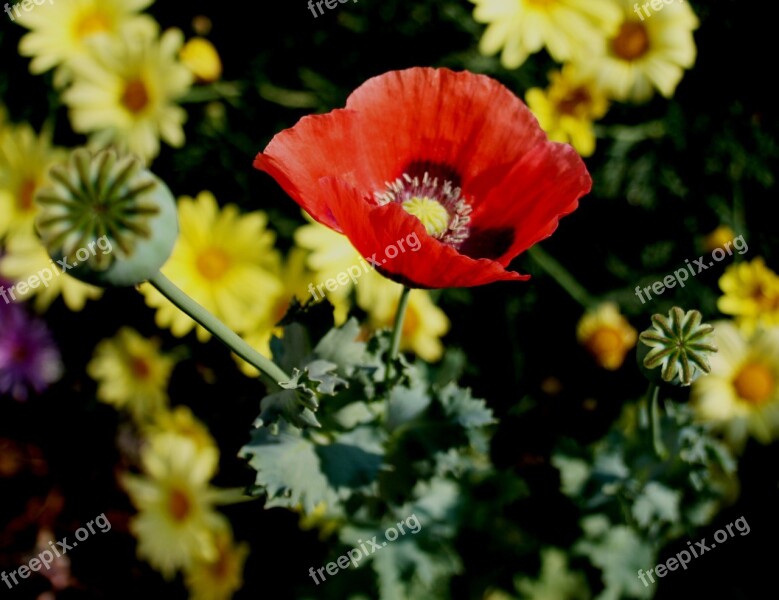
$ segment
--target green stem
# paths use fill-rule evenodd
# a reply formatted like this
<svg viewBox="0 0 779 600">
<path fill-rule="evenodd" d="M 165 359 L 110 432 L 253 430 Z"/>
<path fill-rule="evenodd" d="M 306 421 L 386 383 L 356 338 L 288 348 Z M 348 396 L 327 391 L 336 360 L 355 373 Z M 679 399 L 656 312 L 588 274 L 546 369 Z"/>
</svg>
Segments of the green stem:
<svg viewBox="0 0 779 600">
<path fill-rule="evenodd" d="M 650 384 L 647 394 L 647 399 L 650 404 L 650 425 L 653 445 L 656 455 L 663 460 L 668 459 L 668 452 L 662 440 L 661 417 L 661 412 L 659 404 L 659 393 L 660 389 L 659 385 L 654 382 Z"/>
<path fill-rule="evenodd" d="M 538 246 L 534 246 L 527 251 L 530 257 L 545 271 L 576 301 L 586 309 L 591 308 L 597 304 L 595 298 L 589 294 L 585 288 L 554 258 Z"/>
<path fill-rule="evenodd" d="M 240 337 L 217 318 L 183 292 L 159 271 L 148 282 L 176 306 L 230 348 L 233 352 L 256 368 L 271 382 L 277 387 L 280 382 L 286 382 L 291 379 L 285 372 L 272 361 L 255 350 Z"/>
<path fill-rule="evenodd" d="M 392 376 L 392 363 L 398 356 L 404 322 L 411 289 L 404 286 L 399 302 L 394 321 L 391 344 L 387 359 L 387 380 Z"/>
</svg>

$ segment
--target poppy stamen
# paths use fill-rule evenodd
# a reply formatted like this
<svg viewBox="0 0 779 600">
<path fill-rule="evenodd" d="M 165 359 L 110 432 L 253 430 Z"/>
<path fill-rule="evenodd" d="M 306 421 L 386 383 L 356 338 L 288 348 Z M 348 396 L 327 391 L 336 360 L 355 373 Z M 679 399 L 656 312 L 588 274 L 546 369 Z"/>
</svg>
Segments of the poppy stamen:
<svg viewBox="0 0 779 600">
<path fill-rule="evenodd" d="M 462 189 L 448 180 L 439 181 L 438 177 L 432 177 L 426 171 L 421 179 L 417 176 L 411 177 L 407 172 L 393 182 L 387 182 L 385 191 L 373 193 L 378 206 L 396 202 L 410 214 L 418 218 L 425 227 L 428 234 L 442 242 L 457 248 L 468 237 L 470 217 L 473 208 L 462 193 Z"/>
</svg>

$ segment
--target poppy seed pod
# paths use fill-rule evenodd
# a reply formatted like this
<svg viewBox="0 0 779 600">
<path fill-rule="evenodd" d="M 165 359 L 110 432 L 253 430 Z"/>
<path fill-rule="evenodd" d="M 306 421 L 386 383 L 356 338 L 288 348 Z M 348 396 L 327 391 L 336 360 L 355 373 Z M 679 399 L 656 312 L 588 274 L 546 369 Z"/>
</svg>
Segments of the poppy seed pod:
<svg viewBox="0 0 779 600">
<path fill-rule="evenodd" d="M 50 184 L 41 188 L 34 197 L 40 211 L 36 219 L 36 231 L 52 259 L 58 261 L 67 273 L 88 283 L 106 286 L 134 286 L 151 278 L 169 258 L 178 235 L 178 225 L 175 199 L 166 184 L 144 167 L 140 159 L 132 155 L 121 156 L 111 149 L 95 152 L 82 148 L 72 152 L 67 163 L 54 166 L 50 172 Z"/>
</svg>

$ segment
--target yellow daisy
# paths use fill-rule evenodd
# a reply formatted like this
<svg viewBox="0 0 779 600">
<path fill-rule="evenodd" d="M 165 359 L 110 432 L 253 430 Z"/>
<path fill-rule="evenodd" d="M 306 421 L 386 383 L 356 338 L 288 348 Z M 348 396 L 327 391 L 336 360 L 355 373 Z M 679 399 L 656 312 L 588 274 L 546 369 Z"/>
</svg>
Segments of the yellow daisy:
<svg viewBox="0 0 779 600">
<path fill-rule="evenodd" d="M 159 340 L 145 338 L 132 328 L 124 327 L 112 338 L 103 340 L 97 345 L 92 359 L 87 366 L 87 373 L 98 383 L 97 398 L 101 401 L 119 408 L 127 409 L 138 422 L 145 422 L 154 418 L 158 412 L 164 410 L 168 403 L 167 389 L 171 373 L 175 365 L 174 359 L 161 353 Z"/>
<path fill-rule="evenodd" d="M 68 106 L 73 129 L 80 133 L 94 133 L 93 142 L 99 145 L 114 144 L 149 160 L 158 155 L 160 138 L 173 147 L 181 147 L 184 142 L 183 124 L 186 119 L 186 111 L 174 102 L 189 90 L 193 77 L 189 70 L 177 61 L 177 54 L 183 43 L 183 34 L 179 30 L 169 29 L 159 39 L 149 34 L 95 40 L 88 55 L 74 58 L 71 63 L 75 79 L 73 85 L 64 92 L 62 98 Z"/>
<path fill-rule="evenodd" d="M 0 238 L 10 233 L 34 235 L 33 223 L 37 210 L 34 200 L 35 193 L 48 179 L 49 168 L 64 158 L 64 150 L 52 147 L 50 133 L 45 131 L 38 136 L 28 123 L 4 128 L 3 134 L 0 138 Z"/>
<path fill-rule="evenodd" d="M 486 55 L 494 55 L 502 49 L 501 62 L 508 69 L 517 68 L 523 64 L 528 56 L 546 47 L 552 57 L 559 62 L 568 60 L 579 54 L 601 51 L 605 43 L 603 32 L 614 31 L 619 19 L 619 11 L 610 0 L 470 0 L 475 6 L 473 15 L 476 22 L 489 24 L 480 42 L 480 51 Z"/>
<path fill-rule="evenodd" d="M 779 325 L 779 275 L 766 267 L 762 258 L 758 257 L 749 263 L 744 262 L 729 266 L 719 281 L 719 285 L 724 295 L 718 299 L 718 308 L 722 313 L 734 316 L 738 324 L 748 333 L 753 332 L 758 325 L 771 326 Z"/>
<path fill-rule="evenodd" d="M 16 22 L 30 30 L 20 41 L 19 51 L 22 56 L 33 57 L 29 70 L 35 74 L 44 72 L 54 67 L 86 54 L 88 45 L 92 40 L 108 37 L 116 37 L 121 33 L 157 33 L 157 24 L 150 16 L 137 14 L 152 4 L 153 0 L 69 0 L 62 2 L 53 0 L 33 10 L 13 12 Z M 61 73 L 58 80 L 63 81 Z"/>
<path fill-rule="evenodd" d="M 627 354 L 635 345 L 637 341 L 637 332 L 621 314 L 617 305 L 611 302 L 606 302 L 594 309 L 586 312 L 577 325 L 577 339 L 594 358 L 597 364 L 601 367 L 608 370 L 615 370 L 621 367 Z"/>
<path fill-rule="evenodd" d="M 221 77 L 222 69 L 222 65 L 220 57 L 216 49 L 210 41 L 201 37 L 196 37 L 189 40 L 180 51 L 180 60 L 193 74 L 200 83 L 209 83 L 217 80 Z"/>
<path fill-rule="evenodd" d="M 711 252 L 718 248 L 725 250 L 727 249 L 726 244 L 733 241 L 736 236 L 733 230 L 729 227 L 725 225 L 721 225 L 704 238 L 703 243 L 704 247 L 707 251 Z"/>
<path fill-rule="evenodd" d="M 311 281 L 313 292 L 309 290 L 308 295 L 315 300 L 320 300 L 323 293 L 335 308 L 334 314 L 336 325 L 345 322 L 350 304 L 349 298 L 355 287 L 351 280 L 330 290 L 321 286 L 329 279 L 337 280 L 339 274 L 346 273 L 352 267 L 365 265 L 365 261 L 353 246 L 347 237 L 317 222 L 305 213 L 305 218 L 309 223 L 298 228 L 294 234 L 295 244 L 309 252 L 306 262 L 307 268 L 312 272 Z"/>
<path fill-rule="evenodd" d="M 691 390 L 691 403 L 700 421 L 713 423 L 717 430 L 722 431 L 727 441 L 738 451 L 742 449 L 749 435 L 765 445 L 779 437 L 779 328 L 759 330 L 751 337 L 746 336 L 731 322 L 715 323 L 715 339 L 720 351 L 710 358 L 711 373 L 693 383 Z"/>
<path fill-rule="evenodd" d="M 248 543 L 234 544 L 230 530 L 225 530 L 217 533 L 215 537 L 217 556 L 213 561 L 196 560 L 186 572 L 185 581 L 190 593 L 190 600 L 230 600 L 235 592 L 240 589 L 243 583 L 243 576 L 244 565 L 249 552 Z"/>
<path fill-rule="evenodd" d="M 385 278 L 369 266 L 346 237 L 318 223 L 311 222 L 295 230 L 295 241 L 301 247 L 310 251 L 307 260 L 307 267 L 313 272 L 312 283 L 313 293 L 309 287 L 309 295 L 319 300 L 321 291 L 335 307 L 335 318 L 337 325 L 345 321 L 349 306 L 348 299 L 354 290 L 357 305 L 369 315 L 369 326 L 374 329 L 392 326 L 402 287 L 401 285 Z M 449 331 L 450 323 L 444 312 L 432 303 L 428 292 L 421 290 L 412 290 L 410 297 L 400 345 L 401 350 L 411 350 L 425 360 L 434 361 L 442 357 L 443 349 L 439 338 Z M 346 275 L 350 268 L 361 271 L 356 283 Z M 329 280 L 339 281 L 339 277 L 341 282 L 331 290 L 319 285 Z"/>
<path fill-rule="evenodd" d="M 412 351 L 425 361 L 434 362 L 442 357 L 444 349 L 440 338 L 450 330 L 450 322 L 445 313 L 432 302 L 428 291 L 414 288 L 410 293 L 402 330 L 400 347 L 401 351 Z M 398 304 L 402 290 L 402 285 L 384 278 L 374 270 L 363 276 L 357 288 L 357 304 L 369 314 L 368 323 L 372 329 L 389 328 L 393 326 Z"/>
<path fill-rule="evenodd" d="M 99 299 L 103 294 L 102 288 L 84 283 L 62 272 L 62 268 L 52 261 L 42 244 L 33 235 L 15 235 L 7 238 L 5 250 L 6 254 L 0 257 L 0 276 L 15 281 L 30 282 L 34 275 L 39 281 L 48 280 L 29 289 L 28 296 L 35 296 L 34 307 L 39 312 L 45 312 L 55 299 L 60 296 L 71 311 L 77 312 L 83 309 L 87 301 Z"/>
<path fill-rule="evenodd" d="M 538 88 L 530 89 L 526 95 L 527 104 L 536 116 L 541 126 L 552 140 L 571 144 L 583 156 L 591 156 L 595 149 L 595 138 L 593 122 L 603 117 L 608 109 L 608 101 L 605 95 L 594 83 L 592 79 L 580 77 L 571 65 L 566 65 L 562 70 L 551 74 L 551 84 L 546 92 Z"/>
<path fill-rule="evenodd" d="M 225 517 L 214 509 L 214 501 L 218 492 L 208 484 L 216 471 L 219 454 L 214 450 L 200 450 L 192 439 L 174 435 L 160 435 L 152 438 L 142 451 L 142 461 L 144 472 L 143 476 L 124 474 L 122 481 L 138 513 L 130 522 L 130 530 L 138 539 L 138 556 L 147 561 L 167 579 L 171 579 L 178 568 L 189 569 L 198 561 L 216 561 L 220 556 L 215 534 L 229 528 L 229 523 Z"/>
<path fill-rule="evenodd" d="M 196 418 L 189 407 L 180 405 L 170 410 L 162 410 L 157 412 L 153 421 L 146 425 L 145 434 L 150 437 L 163 434 L 180 436 L 194 441 L 199 450 L 209 450 L 218 451 L 218 447 L 209 430 L 201 421 Z"/>
<path fill-rule="evenodd" d="M 204 190 L 196 198 L 182 197 L 179 201 L 178 210 L 181 233 L 170 258 L 162 269 L 162 273 L 187 294 L 239 334 L 249 332 L 260 316 L 269 313 L 283 289 L 283 284 L 277 276 L 280 255 L 274 248 L 275 234 L 266 229 L 268 218 L 261 210 L 242 215 L 236 205 L 228 205 L 220 209 L 213 194 Z M 156 322 L 158 326 L 170 329 L 174 336 L 182 337 L 196 327 L 198 339 L 204 342 L 210 338 L 210 334 L 172 304 L 148 283 L 140 287 L 148 305 L 157 309 Z"/>
<path fill-rule="evenodd" d="M 278 325 L 285 315 L 294 297 L 302 303 L 312 299 L 306 288 L 312 282 L 312 273 L 306 268 L 307 252 L 300 248 L 292 248 L 283 267 L 274 273 L 284 285 L 275 293 L 269 296 L 265 312 L 256 315 L 256 320 L 243 337 L 251 346 L 266 357 L 271 357 L 270 344 L 272 336 L 281 337 L 283 330 Z M 249 377 L 259 377 L 259 371 L 239 357 L 235 356 L 240 369 Z"/>
<path fill-rule="evenodd" d="M 621 8 L 622 14 L 620 25 L 609 38 L 602 52 L 584 52 L 573 58 L 583 75 L 594 77 L 598 86 L 616 100 L 642 102 L 649 100 L 655 88 L 666 98 L 671 97 L 682 78 L 684 70 L 692 67 L 696 59 L 696 47 L 692 32 L 700 25 L 698 20 L 687 2 L 674 2 L 663 6 L 662 10 L 656 11 L 642 20 L 635 10 L 636 4 L 633 0 L 613 0 L 614 5 Z"/>
</svg>

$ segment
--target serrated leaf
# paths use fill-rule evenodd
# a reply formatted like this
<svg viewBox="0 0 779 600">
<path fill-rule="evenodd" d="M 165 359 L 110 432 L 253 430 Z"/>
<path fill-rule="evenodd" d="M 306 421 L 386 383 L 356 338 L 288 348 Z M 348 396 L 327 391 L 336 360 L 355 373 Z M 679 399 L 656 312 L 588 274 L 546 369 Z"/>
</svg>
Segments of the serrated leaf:
<svg viewBox="0 0 779 600">
<path fill-rule="evenodd" d="M 484 400 L 472 398 L 470 390 L 461 388 L 452 383 L 443 388 L 440 392 L 440 400 L 446 415 L 452 420 L 466 429 L 480 427 L 495 422 L 492 410 L 487 407 Z"/>
<path fill-rule="evenodd" d="M 601 569 L 603 583 L 605 588 L 596 600 L 619 600 L 623 598 L 650 598 L 655 591 L 651 588 L 643 585 L 637 577 L 638 570 L 649 568 L 655 563 L 655 555 L 651 548 L 645 544 L 633 529 L 622 525 L 608 527 L 599 539 L 583 539 L 575 545 L 574 552 L 587 556 L 593 565 Z"/>
<path fill-rule="evenodd" d="M 316 391 L 322 394 L 331 395 L 335 395 L 336 391 L 336 387 L 340 385 L 348 387 L 348 382 L 332 373 L 337 369 L 337 364 L 321 359 L 317 359 L 304 366 L 309 380 L 318 383 L 316 387 Z"/>
<path fill-rule="evenodd" d="M 568 559 L 564 552 L 556 548 L 547 548 L 542 551 L 541 564 L 541 571 L 537 580 L 533 580 L 526 578 L 520 578 L 516 583 L 517 591 L 521 593 L 521 598 L 529 600 L 588 600 L 591 596 L 583 573 L 570 571 L 568 567 Z"/>
<path fill-rule="evenodd" d="M 575 497 L 579 495 L 590 475 L 590 467 L 586 461 L 579 459 L 571 458 L 561 454 L 555 454 L 552 458 L 552 464 L 559 470 L 561 478 L 561 488 L 564 494 L 570 497 Z"/>
<path fill-rule="evenodd" d="M 291 507 L 302 504 L 306 511 L 310 512 L 321 502 L 330 503 L 337 502 L 337 497 L 321 468 L 320 459 L 312 442 L 301 436 L 300 430 L 286 425 L 276 436 L 264 427 L 253 432 L 251 441 L 241 449 L 239 455 L 248 459 L 250 465 L 257 471 L 256 484 L 268 494 L 267 506 L 280 506 Z"/>
<path fill-rule="evenodd" d="M 300 324 L 292 323 L 284 328 L 283 338 L 272 337 L 270 346 L 274 361 L 278 365 L 286 372 L 290 372 L 295 368 L 303 364 L 310 358 L 311 352 L 311 345 L 307 331 Z"/>
<path fill-rule="evenodd" d="M 414 419 L 426 410 L 431 403 L 431 399 L 427 394 L 424 389 L 418 388 L 411 389 L 403 386 L 396 386 L 390 393 L 388 404 L 386 426 L 389 431 L 393 431 L 402 425 Z"/>
<path fill-rule="evenodd" d="M 657 522 L 674 523 L 678 521 L 680 514 L 680 504 L 682 496 L 681 492 L 670 489 L 652 480 L 644 488 L 640 496 L 636 499 L 632 509 L 633 515 L 640 526 L 646 529 L 651 524 Z"/>
<path fill-rule="evenodd" d="M 264 397 L 261 401 L 261 413 L 254 425 L 258 427 L 274 423 L 281 415 L 291 424 L 301 428 L 310 427 L 322 428 L 313 411 L 301 401 L 298 390 L 291 390 L 282 390 Z"/>
<path fill-rule="evenodd" d="M 335 442 L 327 445 L 320 445 L 315 448 L 320 459 L 321 467 L 331 486 L 339 492 L 342 498 L 347 498 L 354 490 L 366 487 L 376 482 L 384 459 L 383 447 L 374 430 L 367 427 L 363 427 L 356 430 L 337 436 Z"/>
<path fill-rule="evenodd" d="M 315 355 L 336 365 L 341 375 L 351 375 L 355 367 L 368 362 L 366 352 L 366 344 L 357 340 L 360 333 L 360 327 L 358 321 L 354 318 L 350 318 L 342 327 L 332 329 L 319 341 L 314 350 Z"/>
</svg>

